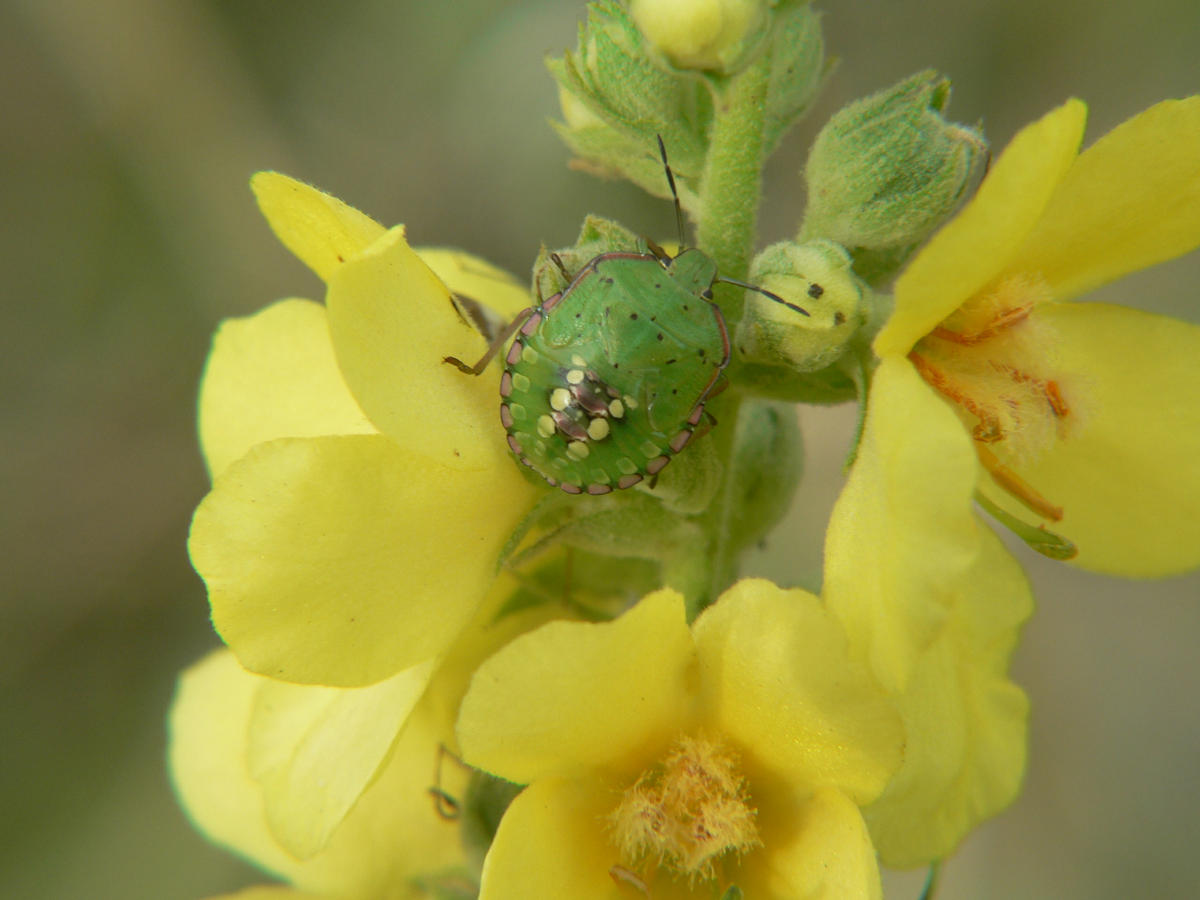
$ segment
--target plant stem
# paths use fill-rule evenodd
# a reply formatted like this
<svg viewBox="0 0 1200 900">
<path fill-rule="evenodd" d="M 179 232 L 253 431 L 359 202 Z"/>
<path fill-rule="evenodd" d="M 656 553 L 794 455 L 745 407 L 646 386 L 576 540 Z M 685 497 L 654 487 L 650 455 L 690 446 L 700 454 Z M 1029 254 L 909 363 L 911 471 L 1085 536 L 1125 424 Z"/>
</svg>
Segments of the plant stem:
<svg viewBox="0 0 1200 900">
<path fill-rule="evenodd" d="M 718 81 L 713 88 L 715 111 L 711 131 L 700 200 L 701 215 L 697 230 L 699 246 L 715 260 L 721 275 L 738 279 L 746 278 L 755 239 L 765 146 L 763 136 L 765 104 L 771 55 L 764 53 L 746 69 L 734 76 Z M 740 312 L 740 292 L 733 292 L 739 299 L 725 314 L 736 323 Z"/>
</svg>

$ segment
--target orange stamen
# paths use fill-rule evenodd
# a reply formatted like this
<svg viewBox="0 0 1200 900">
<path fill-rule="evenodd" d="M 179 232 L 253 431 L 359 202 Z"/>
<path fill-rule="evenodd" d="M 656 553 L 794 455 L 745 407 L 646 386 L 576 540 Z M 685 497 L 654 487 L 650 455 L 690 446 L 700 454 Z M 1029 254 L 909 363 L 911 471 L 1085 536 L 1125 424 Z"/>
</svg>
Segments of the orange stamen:
<svg viewBox="0 0 1200 900">
<path fill-rule="evenodd" d="M 976 440 L 991 443 L 1002 439 L 1004 434 L 999 422 L 995 417 L 989 414 L 973 399 L 958 388 L 944 373 L 915 351 L 911 351 L 908 357 L 924 380 L 940 393 L 978 419 L 980 423 L 971 431 Z"/>
<path fill-rule="evenodd" d="M 992 366 L 998 371 L 1005 373 L 1015 382 L 1019 384 L 1028 384 L 1039 390 L 1042 394 L 1054 415 L 1059 418 L 1064 418 L 1069 414 L 1070 410 L 1062 396 L 1060 388 L 1055 381 L 1042 379 L 1031 375 L 1013 366 L 992 361 Z"/>
<path fill-rule="evenodd" d="M 984 328 L 975 332 L 957 332 L 940 325 L 936 327 L 929 333 L 935 337 L 962 345 L 971 345 L 983 342 L 993 337 L 998 333 L 1018 323 L 1028 317 L 1032 309 L 1032 304 L 1027 304 L 1019 307 L 1011 308 L 1000 313 Z"/>
</svg>

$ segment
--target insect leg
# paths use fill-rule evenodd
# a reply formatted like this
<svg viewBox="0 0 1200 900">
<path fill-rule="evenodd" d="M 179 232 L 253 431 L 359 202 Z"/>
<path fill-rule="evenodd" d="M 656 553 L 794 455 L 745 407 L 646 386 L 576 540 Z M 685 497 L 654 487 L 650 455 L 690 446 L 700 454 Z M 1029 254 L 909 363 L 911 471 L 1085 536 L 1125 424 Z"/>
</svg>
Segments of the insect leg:
<svg viewBox="0 0 1200 900">
<path fill-rule="evenodd" d="M 444 357 L 442 362 L 456 366 L 463 373 L 477 376 L 483 371 L 492 359 L 518 330 L 535 310 L 532 306 L 521 311 L 514 319 L 492 342 L 483 356 L 472 366 L 453 356 Z"/>
</svg>

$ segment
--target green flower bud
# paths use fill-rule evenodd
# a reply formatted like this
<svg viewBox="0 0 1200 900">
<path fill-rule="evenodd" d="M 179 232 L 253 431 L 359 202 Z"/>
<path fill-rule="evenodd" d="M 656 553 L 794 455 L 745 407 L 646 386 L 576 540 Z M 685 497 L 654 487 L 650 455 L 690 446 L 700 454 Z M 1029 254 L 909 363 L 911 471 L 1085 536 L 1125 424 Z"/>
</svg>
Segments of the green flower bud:
<svg viewBox="0 0 1200 900">
<path fill-rule="evenodd" d="M 927 70 L 840 110 L 820 132 L 811 150 L 806 168 L 809 202 L 799 239 L 828 238 L 850 249 L 857 273 L 871 284 L 879 284 L 895 273 L 915 248 L 954 211 L 975 187 L 988 159 L 987 144 L 978 131 L 946 121 L 942 115 L 950 96 L 950 82 Z"/>
<path fill-rule="evenodd" d="M 829 241 L 820 240 L 804 244 L 781 242 L 768 247 L 752 263 L 750 282 L 808 311 L 810 315 L 805 317 L 761 294 L 747 291 L 741 320 L 735 332 L 734 344 L 741 362 L 786 368 L 793 372 L 806 373 L 825 369 L 841 357 L 863 324 L 862 289 L 851 270 L 851 257 L 842 247 Z"/>
<path fill-rule="evenodd" d="M 581 27 L 577 51 L 548 61 L 548 68 L 558 83 L 565 122 L 555 127 L 579 160 L 577 165 L 603 175 L 615 175 L 627 178 L 657 197 L 669 195 L 655 138 L 660 134 L 670 152 L 672 165 L 680 181 L 681 200 L 687 207 L 695 198 L 686 183 L 698 180 L 704 167 L 708 124 L 713 114 L 710 91 L 693 75 L 668 70 L 656 60 L 657 53 L 646 41 L 623 6 L 610 0 L 589 4 L 587 23 Z"/>
<path fill-rule="evenodd" d="M 574 246 L 551 251 L 542 246 L 533 268 L 533 286 L 534 295 L 544 300 L 565 289 L 569 283 L 568 275 L 576 273 L 595 257 L 605 253 L 617 252 L 647 253 L 645 240 L 615 221 L 589 214 L 585 219 L 578 238 Z M 562 262 L 562 268 L 552 259 L 551 252 Z"/>
<path fill-rule="evenodd" d="M 815 98 L 830 67 L 825 61 L 823 39 L 820 24 L 820 15 L 806 2 L 787 0 L 774 10 L 770 38 L 770 73 L 768 79 L 763 130 L 764 145 L 768 152 L 774 149 L 784 134 L 808 109 Z"/>
<path fill-rule="evenodd" d="M 645 38 L 679 68 L 711 70 L 724 74 L 735 72 L 756 47 L 765 30 L 770 3 L 766 0 L 631 0 L 630 12 Z"/>
</svg>

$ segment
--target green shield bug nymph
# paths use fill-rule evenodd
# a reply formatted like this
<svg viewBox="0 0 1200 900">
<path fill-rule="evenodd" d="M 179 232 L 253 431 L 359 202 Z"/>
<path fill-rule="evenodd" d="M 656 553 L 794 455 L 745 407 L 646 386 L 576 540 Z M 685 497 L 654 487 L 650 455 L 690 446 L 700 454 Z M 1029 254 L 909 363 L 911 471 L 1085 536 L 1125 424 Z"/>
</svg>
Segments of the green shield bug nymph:
<svg viewBox="0 0 1200 900">
<path fill-rule="evenodd" d="M 451 356 L 445 359 L 465 373 L 478 374 L 511 337 L 500 385 L 500 416 L 510 448 L 520 461 L 566 492 L 600 494 L 632 486 L 660 472 L 686 446 L 703 419 L 706 401 L 714 392 L 730 357 L 730 340 L 722 312 L 712 300 L 712 284 L 721 280 L 755 290 L 760 289 L 719 277 L 714 261 L 698 249 L 682 249 L 674 258 L 647 239 L 649 253 L 611 252 L 597 255 L 572 275 L 564 271 L 568 287 L 522 312 L 473 367 Z M 658 140 L 682 236 L 682 213 L 662 139 Z M 807 312 L 767 292 L 761 292 L 803 314 Z"/>
</svg>

